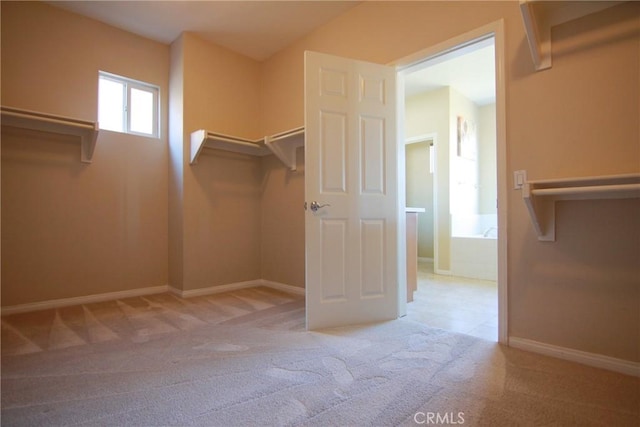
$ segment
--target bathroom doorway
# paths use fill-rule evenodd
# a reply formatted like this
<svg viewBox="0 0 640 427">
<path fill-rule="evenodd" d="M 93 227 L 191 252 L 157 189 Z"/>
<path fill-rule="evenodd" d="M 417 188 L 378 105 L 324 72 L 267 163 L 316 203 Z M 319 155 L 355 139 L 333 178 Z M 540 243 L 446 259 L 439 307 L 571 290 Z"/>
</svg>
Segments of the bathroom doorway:
<svg viewBox="0 0 640 427">
<path fill-rule="evenodd" d="M 418 289 L 414 295 L 414 301 L 406 307 L 409 317 L 435 327 L 473 335 L 494 341 L 498 341 L 498 260 L 497 163 L 495 38 L 488 36 L 426 61 L 405 75 L 405 128 L 406 202 L 408 207 L 426 208 L 418 217 Z"/>
</svg>

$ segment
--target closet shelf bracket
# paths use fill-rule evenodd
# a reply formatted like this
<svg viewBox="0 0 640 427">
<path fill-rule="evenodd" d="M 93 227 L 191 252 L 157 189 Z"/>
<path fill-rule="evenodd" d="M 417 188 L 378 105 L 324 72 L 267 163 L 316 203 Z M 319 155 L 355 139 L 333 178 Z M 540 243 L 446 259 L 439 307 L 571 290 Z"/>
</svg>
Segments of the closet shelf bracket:
<svg viewBox="0 0 640 427">
<path fill-rule="evenodd" d="M 56 115 L 15 108 L 12 107 L 0 106 L 2 126 L 9 126 L 17 128 L 34 130 L 65 135 L 80 136 L 81 150 L 81 161 L 85 163 L 91 163 L 99 130 L 97 122 L 88 121 Z"/>
<path fill-rule="evenodd" d="M 293 171 L 297 169 L 296 151 L 298 147 L 304 146 L 304 138 L 305 134 L 304 127 L 300 127 L 292 130 L 271 136 L 265 137 L 264 141 L 266 146 L 280 159 L 283 164 Z"/>
<path fill-rule="evenodd" d="M 531 220 L 540 241 L 555 241 L 555 202 L 561 200 L 623 199 L 630 198 L 640 198 L 640 173 L 636 174 L 631 174 L 560 179 L 528 181 L 524 184 L 522 196 L 529 213 Z"/>
<path fill-rule="evenodd" d="M 191 133 L 190 142 L 190 165 L 196 165 L 198 158 L 204 148 L 209 148 L 257 156 L 263 156 L 271 153 L 265 146 L 261 140 L 252 141 L 248 139 L 222 134 L 200 129 Z"/>
</svg>

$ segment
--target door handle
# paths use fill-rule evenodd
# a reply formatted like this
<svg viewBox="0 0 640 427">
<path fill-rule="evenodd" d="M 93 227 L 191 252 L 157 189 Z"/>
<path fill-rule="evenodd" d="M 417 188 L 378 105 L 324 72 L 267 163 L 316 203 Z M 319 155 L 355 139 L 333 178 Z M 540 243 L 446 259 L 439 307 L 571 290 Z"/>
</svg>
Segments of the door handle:
<svg viewBox="0 0 640 427">
<path fill-rule="evenodd" d="M 330 206 L 330 204 L 324 204 L 320 205 L 317 201 L 313 201 L 310 205 L 310 208 L 312 212 L 316 212 L 321 208 L 328 206 Z"/>
</svg>

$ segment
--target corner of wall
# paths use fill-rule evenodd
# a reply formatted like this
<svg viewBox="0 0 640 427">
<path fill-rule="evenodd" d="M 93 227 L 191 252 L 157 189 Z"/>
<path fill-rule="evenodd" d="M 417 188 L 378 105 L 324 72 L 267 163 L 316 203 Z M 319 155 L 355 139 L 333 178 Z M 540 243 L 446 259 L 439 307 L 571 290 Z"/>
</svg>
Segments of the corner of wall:
<svg viewBox="0 0 640 427">
<path fill-rule="evenodd" d="M 184 103 L 183 95 L 184 89 L 184 53 L 183 34 L 171 44 L 170 55 L 169 109 L 169 188 L 168 207 L 169 211 L 168 220 L 169 242 L 168 261 L 169 281 L 171 288 L 183 289 L 183 271 L 184 267 L 183 254 L 183 207 L 184 157 L 185 153 L 183 129 Z"/>
</svg>

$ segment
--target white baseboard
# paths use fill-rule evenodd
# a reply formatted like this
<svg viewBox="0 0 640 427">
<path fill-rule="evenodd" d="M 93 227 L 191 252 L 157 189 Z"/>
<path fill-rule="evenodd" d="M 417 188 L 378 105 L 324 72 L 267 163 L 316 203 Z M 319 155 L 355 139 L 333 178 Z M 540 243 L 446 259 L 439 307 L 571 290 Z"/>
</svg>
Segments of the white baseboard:
<svg viewBox="0 0 640 427">
<path fill-rule="evenodd" d="M 183 298 L 187 298 L 225 292 L 257 286 L 264 286 L 290 293 L 300 295 L 305 295 L 305 289 L 298 287 L 277 282 L 261 279 L 257 279 L 255 280 L 247 281 L 196 289 L 183 291 L 169 286 L 169 291 Z"/>
<path fill-rule="evenodd" d="M 130 290 L 83 296 L 59 299 L 1 307 L 1 315 L 8 315 L 36 311 L 41 310 L 58 308 L 76 305 L 87 304 L 140 296 L 156 294 L 169 291 L 168 285 L 135 289 Z"/>
<path fill-rule="evenodd" d="M 452 274 L 450 270 L 434 269 L 434 273 L 440 275 L 451 276 Z"/>
<path fill-rule="evenodd" d="M 169 286 L 169 291 L 183 298 L 198 297 L 203 295 L 218 294 L 222 292 L 234 291 L 238 289 L 250 288 L 254 286 L 264 286 L 297 295 L 304 295 L 305 291 L 304 289 L 297 286 L 287 285 L 269 280 L 259 279 L 244 282 L 232 283 L 226 285 L 210 286 L 205 288 L 195 289 L 184 291 Z"/>
<path fill-rule="evenodd" d="M 267 280 L 261 280 L 263 286 L 266 286 L 274 289 L 283 291 L 289 293 L 299 295 L 305 295 L 305 288 L 295 286 Z"/>
<path fill-rule="evenodd" d="M 170 286 L 169 291 L 183 298 L 187 298 L 206 295 L 225 292 L 261 285 L 262 280 L 260 279 L 255 280 L 233 283 L 189 290 L 180 290 Z"/>
<path fill-rule="evenodd" d="M 587 365 L 633 376 L 640 377 L 640 363 L 582 351 L 543 343 L 523 338 L 515 337 L 510 336 L 508 340 L 509 346 L 520 349 Z"/>
<path fill-rule="evenodd" d="M 29 303 L 12 306 L 0 307 L 1 315 L 7 315 L 79 305 L 134 297 L 170 292 L 183 298 L 193 297 L 230 291 L 257 286 L 264 286 L 290 293 L 300 295 L 305 295 L 305 289 L 299 287 L 262 279 L 247 281 L 183 291 L 168 285 L 143 288 L 99 294 Z"/>
<path fill-rule="evenodd" d="M 434 259 L 433 258 L 425 257 L 418 257 L 418 261 L 421 262 L 428 262 L 433 263 L 434 261 Z"/>
</svg>

